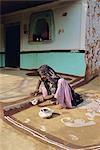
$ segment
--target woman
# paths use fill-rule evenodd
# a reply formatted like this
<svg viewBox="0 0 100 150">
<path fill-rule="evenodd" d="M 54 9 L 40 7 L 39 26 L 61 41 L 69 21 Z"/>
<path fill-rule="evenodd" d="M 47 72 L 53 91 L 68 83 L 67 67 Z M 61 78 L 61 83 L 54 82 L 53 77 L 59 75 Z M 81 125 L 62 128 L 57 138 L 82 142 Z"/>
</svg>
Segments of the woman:
<svg viewBox="0 0 100 150">
<path fill-rule="evenodd" d="M 39 93 L 39 88 L 40 90 L 41 91 L 43 96 L 43 100 L 50 99 L 51 99 L 55 98 L 57 103 L 59 104 L 61 108 L 73 108 L 71 107 L 75 104 L 76 105 L 74 102 L 73 95 L 74 92 L 70 86 L 65 79 L 64 79 L 57 75 L 55 71 L 50 67 L 47 65 L 42 65 L 38 70 L 38 71 L 40 78 L 40 79 L 37 86 L 36 91 L 31 95 L 35 95 Z"/>
</svg>

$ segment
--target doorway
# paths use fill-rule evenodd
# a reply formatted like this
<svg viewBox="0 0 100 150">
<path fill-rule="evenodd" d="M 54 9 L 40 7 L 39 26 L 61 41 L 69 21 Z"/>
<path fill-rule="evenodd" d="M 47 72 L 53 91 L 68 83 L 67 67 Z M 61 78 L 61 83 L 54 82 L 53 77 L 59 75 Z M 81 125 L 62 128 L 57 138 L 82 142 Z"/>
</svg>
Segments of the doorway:
<svg viewBox="0 0 100 150">
<path fill-rule="evenodd" d="M 5 29 L 6 35 L 5 39 L 6 39 L 5 54 L 5 67 L 12 67 L 16 68 L 20 67 L 20 25 L 18 24 L 14 24 L 12 25 L 6 26 L 6 31 Z"/>
</svg>

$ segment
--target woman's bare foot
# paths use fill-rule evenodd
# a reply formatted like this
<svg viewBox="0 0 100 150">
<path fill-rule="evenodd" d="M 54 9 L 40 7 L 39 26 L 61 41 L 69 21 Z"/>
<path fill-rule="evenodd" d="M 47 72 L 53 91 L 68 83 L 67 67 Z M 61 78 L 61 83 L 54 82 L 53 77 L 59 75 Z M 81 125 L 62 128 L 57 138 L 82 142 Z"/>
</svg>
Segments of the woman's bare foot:
<svg viewBox="0 0 100 150">
<path fill-rule="evenodd" d="M 56 105 L 56 101 L 50 101 L 50 104 L 55 105 Z"/>
<path fill-rule="evenodd" d="M 60 104 L 58 104 L 57 108 L 59 109 L 63 109 L 65 107 Z"/>
</svg>

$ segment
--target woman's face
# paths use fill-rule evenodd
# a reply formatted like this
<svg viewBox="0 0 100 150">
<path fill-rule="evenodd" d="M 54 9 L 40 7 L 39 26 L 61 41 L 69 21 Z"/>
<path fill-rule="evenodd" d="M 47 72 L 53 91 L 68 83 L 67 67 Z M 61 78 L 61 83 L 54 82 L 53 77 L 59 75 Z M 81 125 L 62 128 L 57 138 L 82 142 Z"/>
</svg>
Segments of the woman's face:
<svg viewBox="0 0 100 150">
<path fill-rule="evenodd" d="M 46 76 L 44 75 L 42 75 L 41 78 L 43 80 L 47 80 Z"/>
</svg>

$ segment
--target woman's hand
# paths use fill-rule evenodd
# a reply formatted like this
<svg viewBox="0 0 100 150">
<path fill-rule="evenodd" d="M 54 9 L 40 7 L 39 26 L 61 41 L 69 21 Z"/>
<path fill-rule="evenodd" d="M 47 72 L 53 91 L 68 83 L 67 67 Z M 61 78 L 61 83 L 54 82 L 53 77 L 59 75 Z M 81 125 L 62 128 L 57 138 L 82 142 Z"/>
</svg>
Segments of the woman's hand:
<svg viewBox="0 0 100 150">
<path fill-rule="evenodd" d="M 37 90 L 31 93 L 30 94 L 30 95 L 35 96 L 37 96 L 39 94 L 39 90 Z"/>
</svg>

